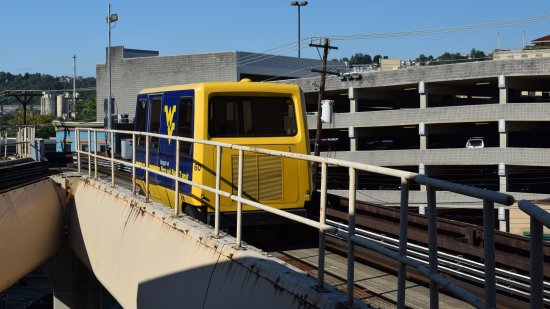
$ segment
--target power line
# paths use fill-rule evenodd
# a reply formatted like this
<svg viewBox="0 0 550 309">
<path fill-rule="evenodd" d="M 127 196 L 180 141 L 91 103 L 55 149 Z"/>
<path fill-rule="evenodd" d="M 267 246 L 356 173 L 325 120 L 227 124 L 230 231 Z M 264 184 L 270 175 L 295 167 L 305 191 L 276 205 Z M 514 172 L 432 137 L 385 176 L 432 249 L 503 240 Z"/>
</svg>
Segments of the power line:
<svg viewBox="0 0 550 309">
<path fill-rule="evenodd" d="M 37 89 L 26 89 L 23 91 L 40 92 L 71 92 L 73 91 L 72 87 L 71 89 L 45 89 L 41 90 Z M 95 91 L 96 89 L 96 87 L 88 87 L 84 88 L 77 88 L 76 91 L 84 92 L 85 91 Z M 3 90 L 6 91 L 19 91 L 21 90 L 8 89 Z M 1 92 L 0 95 L 3 95 Z"/>
<path fill-rule="evenodd" d="M 506 20 L 484 23 L 460 26 L 410 31 L 394 32 L 374 34 L 341 35 L 327 36 L 331 40 L 359 40 L 378 39 L 428 35 L 471 31 L 517 25 L 544 21 L 550 19 L 550 14 L 523 18 Z M 292 42 L 276 47 L 267 50 L 262 52 L 249 55 L 240 59 L 236 66 L 243 66 L 271 59 L 280 56 L 284 56 L 293 53 L 297 50 L 296 42 Z M 300 39 L 299 47 L 304 47 L 314 40 L 320 40 L 323 38 L 317 37 Z"/>
<path fill-rule="evenodd" d="M 264 61 L 273 58 L 290 54 L 298 49 L 294 46 L 290 46 L 280 50 L 274 54 L 266 54 L 266 52 L 257 53 L 253 55 L 243 57 L 243 59 L 240 59 L 237 66 L 249 65 L 257 62 Z M 305 38 L 299 45 L 306 47 L 308 44 Z M 274 51 L 279 48 L 275 48 Z"/>
<path fill-rule="evenodd" d="M 550 20 L 550 14 L 545 15 L 514 19 L 468 25 L 452 27 L 418 30 L 411 31 L 393 32 L 373 34 L 339 35 L 327 36 L 331 40 L 354 40 L 377 39 L 392 38 L 414 36 L 430 35 L 478 30 L 532 23 Z M 296 42 L 293 42 L 269 49 L 263 52 L 243 57 L 237 65 L 240 66 L 266 60 L 277 56 L 290 54 L 297 51 Z M 320 37 L 313 37 L 300 40 L 300 47 L 304 47 L 308 41 L 320 40 Z M 270 56 L 265 54 L 270 52 Z"/>
<path fill-rule="evenodd" d="M 330 40 L 348 40 L 371 39 L 377 39 L 401 37 L 428 35 L 461 32 L 486 29 L 532 23 L 548 20 L 550 19 L 550 14 L 545 15 L 523 18 L 484 23 L 452 27 L 420 30 L 399 32 L 393 32 L 374 34 L 343 35 L 329 36 Z"/>
</svg>

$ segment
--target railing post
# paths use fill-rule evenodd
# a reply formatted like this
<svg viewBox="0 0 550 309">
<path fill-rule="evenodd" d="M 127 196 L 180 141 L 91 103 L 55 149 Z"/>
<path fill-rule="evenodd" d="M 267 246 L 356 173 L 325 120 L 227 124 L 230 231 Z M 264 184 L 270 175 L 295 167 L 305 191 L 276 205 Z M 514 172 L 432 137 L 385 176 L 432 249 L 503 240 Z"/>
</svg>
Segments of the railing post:
<svg viewBox="0 0 550 309">
<path fill-rule="evenodd" d="M 429 251 L 429 271 L 431 276 L 437 274 L 438 270 L 438 260 L 437 237 L 437 230 L 436 219 L 437 215 L 436 198 L 436 192 L 435 188 L 431 186 L 427 186 L 428 220 L 428 243 Z M 430 308 L 435 309 L 439 308 L 439 292 L 437 283 L 434 280 L 430 279 L 429 287 L 430 289 Z"/>
<path fill-rule="evenodd" d="M 27 153 L 28 147 L 28 131 L 27 127 L 24 127 L 23 130 L 23 139 L 24 143 L 22 145 L 22 152 L 25 158 L 28 157 Z"/>
<path fill-rule="evenodd" d="M 87 130 L 87 134 L 88 144 L 87 142 L 88 148 L 88 177 L 91 177 L 92 173 L 91 172 L 91 163 L 92 159 L 91 154 L 91 130 L 89 129 Z"/>
<path fill-rule="evenodd" d="M 176 164 L 176 176 L 178 180 L 174 181 L 175 188 L 174 209 L 174 213 L 176 217 L 178 216 L 179 212 L 180 196 L 179 198 L 179 179 L 180 175 L 179 176 L 180 164 L 180 142 L 179 140 L 175 140 L 176 144 L 176 160 L 175 158 Z"/>
<path fill-rule="evenodd" d="M 94 178 L 97 179 L 98 179 L 98 174 L 97 157 L 97 149 L 98 145 L 97 138 L 97 130 L 94 130 Z"/>
<path fill-rule="evenodd" d="M 150 136 L 146 134 L 146 144 L 145 163 L 145 198 L 146 202 L 150 202 L 149 179 L 149 170 L 148 172 L 149 164 L 149 152 Z"/>
<path fill-rule="evenodd" d="M 239 160 L 238 171 L 239 169 L 238 176 L 238 197 L 239 199 L 237 205 L 237 232 L 236 230 L 237 239 L 236 248 L 241 248 L 242 230 L 242 202 L 241 202 L 243 186 L 244 158 L 243 150 L 239 149 Z"/>
<path fill-rule="evenodd" d="M 18 131 L 14 134 L 16 134 L 15 151 L 15 157 L 17 158 L 19 155 L 19 150 L 20 144 L 19 146 L 20 138 L 20 129 L 18 129 Z"/>
<path fill-rule="evenodd" d="M 114 131 L 112 131 L 110 132 L 111 138 L 111 152 L 110 150 L 111 156 L 111 187 L 115 187 L 115 169 L 114 154 L 115 150 L 114 147 L 115 143 L 114 136 Z"/>
<path fill-rule="evenodd" d="M 4 157 L 7 158 L 7 149 L 8 149 L 7 145 L 8 139 L 8 135 L 7 130 L 4 135 L 5 136 L 4 141 Z"/>
<path fill-rule="evenodd" d="M 221 175 L 221 146 L 217 145 L 216 148 L 216 192 L 217 190 L 215 197 L 215 220 L 214 225 L 215 231 L 214 233 L 216 238 L 219 237 L 220 223 L 220 195 L 219 195 Z"/>
<path fill-rule="evenodd" d="M 355 169 L 350 167 L 349 170 L 349 193 L 348 216 L 348 243 L 347 266 L 347 303 L 349 307 L 353 306 L 354 298 L 354 265 L 355 249 L 355 245 L 352 239 L 355 234 L 355 214 L 356 192 L 356 173 Z"/>
<path fill-rule="evenodd" d="M 75 150 L 77 157 L 77 163 L 78 173 L 81 173 L 81 167 L 80 150 L 79 143 L 80 145 L 80 132 L 79 128 L 75 128 L 75 139 L 76 143 L 75 146 Z"/>
<path fill-rule="evenodd" d="M 496 289 L 495 258 L 494 225 L 495 227 L 494 218 L 494 202 L 486 200 L 483 200 L 483 230 L 484 246 L 485 292 L 485 308 L 496 308 Z"/>
<path fill-rule="evenodd" d="M 135 195 L 136 195 L 136 170 L 135 163 L 136 165 L 136 137 L 135 133 L 132 133 L 132 194 Z"/>
<path fill-rule="evenodd" d="M 325 235 L 324 228 L 326 224 L 326 206 L 327 184 L 327 164 L 324 162 L 322 162 L 321 167 L 321 178 L 320 199 L 319 232 L 319 241 L 318 264 L 318 279 L 317 288 L 320 290 L 324 290 L 324 280 L 325 248 Z"/>
<path fill-rule="evenodd" d="M 398 285 L 397 308 L 405 308 L 405 299 L 406 277 L 406 265 L 404 261 L 407 255 L 408 235 L 408 210 L 409 188 L 408 182 L 405 178 L 401 178 L 401 189 L 400 212 L 400 221 L 399 244 L 398 278 Z"/>
<path fill-rule="evenodd" d="M 530 223 L 530 289 L 531 295 L 530 299 L 531 303 L 530 308 L 534 309 L 539 308 L 543 308 L 543 265 L 544 261 L 543 248 L 543 225 L 533 216 L 531 216 Z"/>
</svg>

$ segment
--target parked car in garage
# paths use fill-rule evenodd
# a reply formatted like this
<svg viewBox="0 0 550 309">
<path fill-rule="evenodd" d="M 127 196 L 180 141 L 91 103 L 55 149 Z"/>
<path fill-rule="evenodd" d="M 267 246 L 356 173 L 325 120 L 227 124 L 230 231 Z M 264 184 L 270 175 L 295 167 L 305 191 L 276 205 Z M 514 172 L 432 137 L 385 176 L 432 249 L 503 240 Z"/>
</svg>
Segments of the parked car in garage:
<svg viewBox="0 0 550 309">
<path fill-rule="evenodd" d="M 468 139 L 468 140 L 465 147 L 468 148 L 484 148 L 484 144 L 483 137 L 472 137 Z"/>
</svg>

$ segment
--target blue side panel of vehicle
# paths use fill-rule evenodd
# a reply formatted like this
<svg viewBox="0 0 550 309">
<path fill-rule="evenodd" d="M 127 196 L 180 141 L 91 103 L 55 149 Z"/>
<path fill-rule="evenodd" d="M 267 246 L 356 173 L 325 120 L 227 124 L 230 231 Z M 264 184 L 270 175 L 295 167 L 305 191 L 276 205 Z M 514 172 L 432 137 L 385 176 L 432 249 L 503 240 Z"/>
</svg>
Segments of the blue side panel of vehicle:
<svg viewBox="0 0 550 309">
<path fill-rule="evenodd" d="M 162 99 L 160 126 L 160 134 L 171 136 L 178 136 L 178 122 L 180 115 L 179 101 L 181 97 L 194 98 L 194 90 L 183 90 L 181 91 L 173 91 L 164 93 Z M 176 140 L 160 139 L 158 146 L 158 152 L 154 149 L 150 149 L 150 165 L 157 165 L 163 172 L 175 175 L 176 163 Z M 193 156 L 192 152 L 181 151 L 180 156 L 180 177 L 186 178 L 192 181 Z M 174 190 L 174 182 L 172 179 L 159 175 L 152 179 L 152 173 L 150 173 L 150 181 L 170 189 Z M 145 162 L 145 147 L 136 147 L 136 161 Z M 191 192 L 191 186 L 180 182 L 180 192 L 188 194 Z M 148 122 L 147 131 L 151 131 L 150 126 L 151 122 L 149 118 L 151 114 L 149 109 L 147 124 Z M 147 98 L 147 95 L 139 95 L 138 100 Z M 144 174 L 141 169 L 141 173 L 137 173 L 138 177 L 143 178 Z M 190 136 L 193 137 L 193 128 Z"/>
<path fill-rule="evenodd" d="M 136 162 L 140 162 L 145 163 L 145 149 L 144 147 L 139 145 L 137 140 L 136 138 L 136 143 L 135 147 L 136 151 L 135 158 L 136 158 Z M 138 118 L 137 118 L 139 107 L 140 106 L 136 105 L 136 114 L 135 112 L 136 117 L 134 121 L 134 130 L 137 131 L 143 131 L 139 129 L 139 127 Z M 142 169 L 137 168 L 139 169 L 136 169 L 136 177 L 140 179 L 145 179 L 145 171 Z M 144 94 L 140 94 L 137 98 L 137 104 L 139 104 L 140 100 L 148 100 L 148 95 Z M 148 131 L 148 127 L 146 123 L 145 125 L 146 131 Z M 150 118 L 148 116 L 148 114 L 146 118 Z"/>
</svg>

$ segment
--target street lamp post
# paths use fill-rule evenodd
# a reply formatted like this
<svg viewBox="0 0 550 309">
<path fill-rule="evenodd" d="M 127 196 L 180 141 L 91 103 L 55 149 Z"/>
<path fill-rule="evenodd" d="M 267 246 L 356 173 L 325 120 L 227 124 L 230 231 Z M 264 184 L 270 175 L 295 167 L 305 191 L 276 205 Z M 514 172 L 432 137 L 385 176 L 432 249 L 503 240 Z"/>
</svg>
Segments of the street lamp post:
<svg viewBox="0 0 550 309">
<path fill-rule="evenodd" d="M 112 92 L 111 69 L 111 23 L 118 21 L 118 14 L 111 14 L 111 5 L 109 2 L 107 22 L 108 26 L 108 53 L 107 57 L 108 57 L 107 61 L 108 69 L 108 85 L 109 83 L 108 89 L 107 112 L 107 129 L 112 129 Z"/>
<path fill-rule="evenodd" d="M 308 1 L 299 1 L 301 2 L 295 1 L 291 1 L 290 4 L 292 6 L 297 6 L 298 10 L 298 58 L 300 58 L 300 46 L 301 42 L 300 29 L 300 9 L 302 6 L 306 6 L 308 3 Z"/>
</svg>

